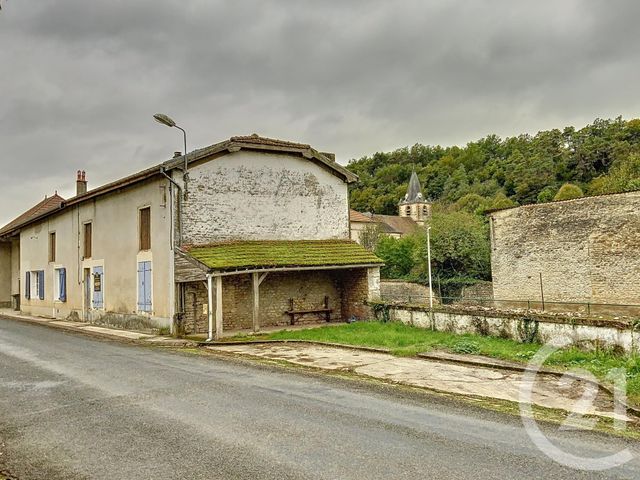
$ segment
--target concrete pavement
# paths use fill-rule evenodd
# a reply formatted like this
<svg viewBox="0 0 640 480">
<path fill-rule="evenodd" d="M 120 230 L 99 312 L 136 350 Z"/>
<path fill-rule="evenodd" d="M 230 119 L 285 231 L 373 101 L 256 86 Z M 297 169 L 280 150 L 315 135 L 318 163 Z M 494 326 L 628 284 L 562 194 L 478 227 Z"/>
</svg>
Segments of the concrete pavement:
<svg viewBox="0 0 640 480">
<path fill-rule="evenodd" d="M 405 392 L 363 383 L 245 363 L 232 359 L 183 354 L 165 349 L 142 348 L 0 319 L 0 445 L 4 443 L 0 466 L 22 480 L 37 479 L 268 479 L 393 479 L 397 478 L 490 479 L 640 478 L 638 457 L 624 467 L 604 472 L 579 472 L 560 466 L 535 449 L 517 418 L 479 409 L 434 395 Z M 635 448 L 633 443 L 595 433 L 563 431 L 548 426 L 549 439 L 575 454 L 601 456 L 627 447 Z"/>
</svg>

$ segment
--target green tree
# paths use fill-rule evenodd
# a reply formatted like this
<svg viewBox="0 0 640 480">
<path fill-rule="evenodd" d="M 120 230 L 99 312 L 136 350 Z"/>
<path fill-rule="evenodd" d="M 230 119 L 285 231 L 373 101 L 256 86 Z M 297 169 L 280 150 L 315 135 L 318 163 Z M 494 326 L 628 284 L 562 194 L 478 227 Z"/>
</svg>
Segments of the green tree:
<svg viewBox="0 0 640 480">
<path fill-rule="evenodd" d="M 608 174 L 598 177 L 591 182 L 589 186 L 589 192 L 594 194 L 618 193 L 627 191 L 640 190 L 640 154 L 633 154 L 618 161 L 614 164 Z"/>
<path fill-rule="evenodd" d="M 447 214 L 441 213 L 434 214 L 430 222 L 432 270 L 433 276 L 439 279 L 446 295 L 457 294 L 462 286 L 472 283 L 478 280 L 487 280 L 491 278 L 490 265 L 490 248 L 487 225 L 476 215 L 462 211 Z M 423 281 L 428 281 L 427 247 L 426 236 L 423 231 L 415 235 L 417 247 L 414 251 L 415 266 L 411 274 Z"/>
<path fill-rule="evenodd" d="M 573 199 L 582 197 L 584 194 L 582 190 L 579 186 L 573 184 L 567 183 L 562 186 L 554 197 L 553 196 L 553 201 L 557 201 Z"/>
<path fill-rule="evenodd" d="M 384 235 L 379 241 L 375 250 L 376 255 L 386 263 L 381 270 L 381 276 L 384 278 L 398 279 L 396 278 L 407 278 L 411 273 L 415 266 L 414 260 L 416 247 L 416 237 L 410 235 L 398 239 Z"/>
</svg>

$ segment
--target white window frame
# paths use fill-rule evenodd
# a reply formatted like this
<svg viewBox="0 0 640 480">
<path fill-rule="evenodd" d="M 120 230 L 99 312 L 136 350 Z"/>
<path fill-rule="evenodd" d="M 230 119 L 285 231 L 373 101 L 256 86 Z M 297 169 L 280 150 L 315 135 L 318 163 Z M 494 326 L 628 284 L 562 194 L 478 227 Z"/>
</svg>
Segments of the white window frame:
<svg viewBox="0 0 640 480">
<path fill-rule="evenodd" d="M 35 270 L 36 271 L 30 271 L 30 301 L 36 300 L 40 300 L 39 285 L 40 278 L 39 271 Z"/>
</svg>

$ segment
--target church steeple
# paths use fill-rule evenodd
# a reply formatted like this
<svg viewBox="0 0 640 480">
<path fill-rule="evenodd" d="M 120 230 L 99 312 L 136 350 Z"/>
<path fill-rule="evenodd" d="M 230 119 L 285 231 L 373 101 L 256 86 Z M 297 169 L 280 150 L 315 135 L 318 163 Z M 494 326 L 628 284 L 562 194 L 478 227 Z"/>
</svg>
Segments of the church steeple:
<svg viewBox="0 0 640 480">
<path fill-rule="evenodd" d="M 410 217 L 419 224 L 422 225 L 431 217 L 431 204 L 425 200 L 422 192 L 422 188 L 415 169 L 412 173 L 406 195 L 399 203 L 399 215 L 402 217 Z"/>
</svg>

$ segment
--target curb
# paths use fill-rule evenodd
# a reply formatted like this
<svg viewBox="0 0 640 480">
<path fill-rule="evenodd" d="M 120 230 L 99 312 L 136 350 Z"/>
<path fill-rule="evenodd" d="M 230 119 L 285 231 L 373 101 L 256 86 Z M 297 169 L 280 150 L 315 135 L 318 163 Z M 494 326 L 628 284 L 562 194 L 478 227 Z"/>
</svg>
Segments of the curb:
<svg viewBox="0 0 640 480">
<path fill-rule="evenodd" d="M 258 340 L 236 341 L 230 341 L 194 342 L 201 347 L 215 346 L 236 345 L 269 344 L 285 344 L 289 343 L 296 344 L 304 344 L 324 346 L 346 349 L 346 350 L 363 351 L 375 353 L 391 354 L 389 349 L 361 346 L 357 346 L 335 343 L 310 340 L 293 340 Z"/>
<path fill-rule="evenodd" d="M 18 316 L 14 315 L 0 314 L 0 317 L 10 320 L 56 329 L 77 333 L 91 337 L 96 337 L 131 344 L 180 347 L 195 346 L 196 342 L 185 341 L 184 345 L 177 345 L 172 341 L 150 341 L 150 339 L 139 339 L 127 338 L 120 335 L 115 335 L 105 332 L 98 332 L 85 329 L 79 326 L 77 327 L 73 326 L 53 324 L 54 319 L 43 319 L 41 320 L 30 317 Z M 96 325 L 88 324 L 91 326 L 96 326 L 102 328 L 109 328 Z M 150 337 L 157 338 L 160 336 Z"/>
</svg>

